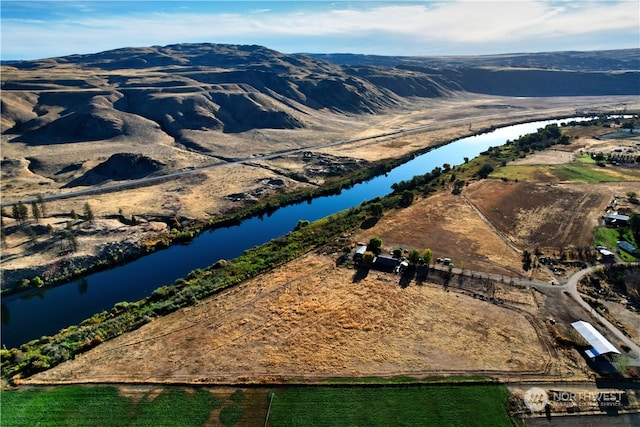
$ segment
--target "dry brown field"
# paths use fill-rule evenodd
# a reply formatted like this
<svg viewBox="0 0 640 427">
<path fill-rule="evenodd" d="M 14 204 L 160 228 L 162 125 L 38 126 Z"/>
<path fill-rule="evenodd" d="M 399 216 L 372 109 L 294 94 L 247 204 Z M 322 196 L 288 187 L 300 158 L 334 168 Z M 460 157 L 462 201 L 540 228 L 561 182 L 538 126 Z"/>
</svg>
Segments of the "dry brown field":
<svg viewBox="0 0 640 427">
<path fill-rule="evenodd" d="M 314 252 L 188 308 L 150 322 L 141 328 L 105 343 L 71 361 L 27 379 L 26 383 L 185 383 L 202 384 L 312 382 L 334 377 L 413 375 L 417 377 L 456 374 L 475 374 L 511 378 L 533 375 L 560 375 L 578 379 L 590 378 L 590 372 L 577 350 L 554 348 L 550 319 L 566 323 L 587 315 L 558 290 L 539 292 L 503 284 L 496 292 L 508 302 L 500 306 L 479 299 L 463 289 L 446 289 L 435 283 L 400 285 L 398 275 L 373 271 L 356 281 L 356 270 L 335 266 L 339 253 L 326 253 Z M 638 189 L 638 181 L 596 185 L 555 183 L 506 182 L 489 180 L 471 182 L 459 196 L 445 192 L 416 200 L 410 208 L 385 215 L 374 227 L 352 233 L 350 240 L 366 242 L 373 235 L 383 238 L 384 250 L 432 248 L 436 257 L 451 257 L 458 267 L 514 277 L 523 276 L 520 250 L 537 246 L 560 249 L 568 245 L 588 245 L 597 219 L 612 195 Z M 299 164 L 279 159 L 269 162 L 272 168 L 236 166 L 223 172 L 208 171 L 192 182 L 171 181 L 156 187 L 88 198 L 100 215 L 116 212 L 122 200 L 147 211 L 197 217 L 222 211 L 234 203 L 223 196 L 260 186 L 261 179 L 282 177 L 281 170 L 298 171 Z M 451 139 L 454 127 L 389 139 L 355 143 L 330 150 L 332 154 L 373 161 Z M 39 262 L 37 253 L 30 257 L 14 256 L 15 265 Z M 375 131 L 408 125 L 398 116 Z M 63 211 L 80 200 L 52 202 L 52 208 Z M 545 281 L 551 278 L 543 269 L 532 276 Z M 457 113 L 448 108 L 438 116 L 444 119 Z M 492 125 L 497 118 L 473 123 Z M 459 136 L 469 130 L 456 128 Z M 20 247 L 19 240 L 9 244 Z"/>
<path fill-rule="evenodd" d="M 279 150 L 314 146 L 329 142 L 377 135 L 388 132 L 424 126 L 421 130 L 383 138 L 376 138 L 317 150 L 320 163 L 325 155 L 332 155 L 321 167 L 307 167 L 300 155 L 268 160 L 258 159 L 250 165 L 237 164 L 215 169 L 202 170 L 194 174 L 150 186 L 47 202 L 48 218 L 41 220 L 41 226 L 51 225 L 54 230 L 63 230 L 73 211 L 82 215 L 83 206 L 88 203 L 96 217 L 101 219 L 99 226 L 78 235 L 78 252 L 60 256 L 58 248 L 53 247 L 44 252 L 30 250 L 28 234 L 20 231 L 7 236 L 3 250 L 2 268 L 8 270 L 25 269 L 74 257 L 79 259 L 97 256 L 105 243 L 120 241 L 122 234 L 137 236 L 139 242 L 153 237 L 161 223 L 150 226 L 125 227 L 120 221 L 105 219 L 121 213 L 126 219 L 134 215 L 140 222 L 153 221 L 158 218 L 203 219 L 222 215 L 248 201 L 279 192 L 316 187 L 330 175 L 342 171 L 330 165 L 348 161 L 364 162 L 392 158 L 471 134 L 479 129 L 522 121 L 574 114 L 576 110 L 592 111 L 640 107 L 633 97 L 606 97 L 509 98 L 468 94 L 446 99 L 416 99 L 414 103 L 380 114 L 352 117 L 320 112 L 309 129 L 288 131 L 276 130 L 249 131 L 239 134 L 208 133 L 220 146 L 235 147 L 232 151 L 221 153 L 230 156 L 248 156 L 268 147 Z M 70 192 L 76 188 L 61 188 L 70 179 L 80 176 L 115 153 L 124 152 L 148 155 L 164 163 L 164 173 L 191 167 L 197 168 L 220 163 L 219 160 L 173 146 L 158 136 L 134 134 L 114 140 L 31 146 L 9 141 L 8 135 L 3 135 L 0 146 L 4 158 L 17 160 L 2 165 L 0 183 L 3 202 L 31 199 L 39 194 L 44 196 Z M 57 181 L 32 172 L 25 157 L 41 159 L 47 165 L 79 165 L 73 174 Z M 309 182 L 302 182 L 291 177 L 303 173 Z M 3 216 L 4 223 L 10 226 L 13 219 Z"/>
<path fill-rule="evenodd" d="M 405 288 L 398 286 L 398 275 L 373 272 L 356 283 L 352 280 L 356 270 L 335 266 L 335 256 L 312 253 L 282 267 L 184 310 L 154 320 L 140 329 L 105 343 L 71 361 L 27 379 L 26 383 L 143 382 L 176 383 L 273 383 L 295 381 L 320 381 L 328 377 L 413 375 L 418 377 L 453 374 L 496 374 L 516 376 L 544 372 L 555 361 L 545 343 L 548 338 L 540 322 L 533 322 L 530 312 L 535 313 L 539 297 L 530 290 L 518 292 L 520 303 L 517 308 L 494 305 L 471 296 L 432 285 L 411 285 Z M 567 367 L 579 376 L 580 365 L 569 361 Z"/>
</svg>

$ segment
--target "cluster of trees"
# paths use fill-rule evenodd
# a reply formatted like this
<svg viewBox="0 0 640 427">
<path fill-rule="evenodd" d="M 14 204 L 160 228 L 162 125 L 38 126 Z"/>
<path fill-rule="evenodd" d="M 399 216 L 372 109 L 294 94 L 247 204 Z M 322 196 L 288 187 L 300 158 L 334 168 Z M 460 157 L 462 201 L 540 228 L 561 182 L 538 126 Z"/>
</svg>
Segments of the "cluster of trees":
<svg viewBox="0 0 640 427">
<path fill-rule="evenodd" d="M 405 180 L 392 184 L 391 188 L 396 194 L 400 194 L 406 191 L 411 191 L 433 182 L 439 178 L 443 174 L 443 169 L 439 167 L 435 167 L 431 172 L 426 173 L 422 175 L 418 175 L 414 176 L 411 180 Z"/>
<path fill-rule="evenodd" d="M 8 215 L 4 207 L 2 208 L 1 217 L 13 217 L 19 225 L 14 231 L 22 229 L 32 245 L 38 244 L 39 236 L 46 233 L 50 234 L 54 238 L 60 238 L 59 242 L 64 246 L 60 249 L 64 252 L 76 252 L 78 249 L 78 242 L 76 237 L 72 231 L 72 224 L 69 220 L 66 225 L 66 229 L 58 233 L 54 233 L 53 227 L 49 224 L 45 227 L 37 227 L 28 224 L 39 223 L 42 218 L 47 218 L 47 206 L 41 195 L 38 195 L 36 199 L 30 203 L 31 210 L 23 202 L 19 202 L 11 206 L 11 215 Z M 95 219 L 94 214 L 88 202 L 83 205 L 84 220 L 93 223 Z M 3 220 L 1 232 L 2 243 L 6 245 L 7 231 Z M 79 218 L 73 209 L 70 214 L 75 221 Z M 21 286 L 26 286 L 30 283 L 22 283 Z"/>
<path fill-rule="evenodd" d="M 12 205 L 11 210 L 11 215 L 8 215 L 3 206 L 1 214 L 2 217 L 9 216 L 13 217 L 19 224 L 26 224 L 29 220 L 29 208 L 21 201 Z M 41 195 L 38 195 L 36 199 L 30 203 L 31 217 L 33 221 L 38 222 L 43 218 L 47 218 L 47 206 Z M 95 216 L 89 203 L 87 201 L 83 206 L 83 219 L 93 224 Z M 75 211 L 76 210 L 71 210 L 70 215 L 75 219 L 79 218 Z"/>
<path fill-rule="evenodd" d="M 47 216 L 46 205 L 41 195 L 38 195 L 35 201 L 31 201 L 31 214 L 34 220 L 37 222 L 42 218 Z M 29 208 L 21 201 L 16 204 L 12 205 L 12 216 L 19 224 L 24 224 L 28 221 L 29 217 Z M 2 216 L 7 216 L 3 208 Z"/>
<path fill-rule="evenodd" d="M 556 124 L 551 124 L 539 129 L 536 133 L 525 135 L 517 139 L 514 143 L 521 151 L 526 152 L 538 150 L 543 150 L 553 145 L 560 144 L 567 145 L 571 142 L 567 135 L 562 135 L 559 126 Z"/>
<path fill-rule="evenodd" d="M 433 258 L 433 251 L 429 248 L 422 251 L 417 249 L 413 249 L 406 251 L 400 248 L 397 248 L 392 251 L 394 257 L 399 259 L 403 257 L 413 266 L 422 265 L 429 265 Z M 381 238 L 375 236 L 370 238 L 367 249 L 363 257 L 364 264 L 373 262 L 373 256 L 380 254 L 382 248 L 383 242 Z"/>
</svg>

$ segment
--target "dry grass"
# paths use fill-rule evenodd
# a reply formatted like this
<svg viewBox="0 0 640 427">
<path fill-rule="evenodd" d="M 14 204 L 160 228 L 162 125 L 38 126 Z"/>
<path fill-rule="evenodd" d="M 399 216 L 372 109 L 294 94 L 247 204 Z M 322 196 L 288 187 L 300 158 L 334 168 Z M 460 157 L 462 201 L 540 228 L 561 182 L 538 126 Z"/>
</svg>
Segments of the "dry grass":
<svg viewBox="0 0 640 427">
<path fill-rule="evenodd" d="M 514 373 L 544 368 L 546 350 L 537 338 L 536 331 L 527 318 L 517 312 L 434 286 L 413 286 L 403 289 L 397 283 L 397 276 L 374 272 L 357 284 L 352 281 L 354 270 L 335 267 L 333 257 L 310 254 L 287 265 L 192 307 L 156 320 L 138 330 L 103 344 L 76 359 L 33 377 L 27 382 L 192 382 L 197 383 L 268 382 L 299 378 L 313 380 L 335 376 L 390 376 L 400 374 L 428 375 L 453 371 L 475 371 L 494 370 Z"/>
<path fill-rule="evenodd" d="M 416 133 L 351 143 L 318 151 L 361 160 L 373 161 L 402 155 L 468 134 L 474 130 L 521 120 L 530 120 L 558 114 L 572 114 L 576 108 L 595 108 L 599 105 L 629 102 L 628 97 L 612 98 L 585 97 L 521 99 L 464 94 L 454 98 L 418 100 L 383 114 L 353 117 L 319 111 L 309 116 L 308 128 L 293 131 L 273 130 L 250 131 L 238 134 L 225 134 L 214 131 L 200 133 L 226 151 L 219 153 L 234 157 L 293 148 L 307 147 L 338 140 L 350 139 L 425 125 L 430 127 Z M 72 209 L 80 213 L 85 202 L 90 204 L 96 216 L 116 215 L 121 209 L 126 218 L 134 215 L 139 218 L 162 216 L 166 217 L 205 218 L 221 215 L 244 202 L 228 200 L 229 195 L 253 192 L 264 195 L 322 184 L 323 176 L 308 176 L 312 184 L 301 183 L 289 177 L 291 172 L 303 172 L 299 156 L 295 160 L 288 158 L 257 162 L 253 165 L 237 165 L 204 171 L 195 175 L 151 186 L 99 195 L 79 197 L 48 203 L 48 211 L 66 222 Z M 60 188 L 65 182 L 84 173 L 113 154 L 122 152 L 143 154 L 166 164 L 164 172 L 221 163 L 219 159 L 186 150 L 178 145 L 158 129 L 146 128 L 145 132 L 101 141 L 46 145 L 31 145 L 9 141 L 14 136 L 2 135 L 0 147 L 5 158 L 16 160 L 16 165 L 9 168 L 3 165 L 1 188 L 4 201 L 27 199 L 39 194 L 45 195 L 72 191 Z M 55 258 L 54 254 L 41 254 L 28 251 L 27 236 L 18 234 L 8 243 L 13 256 L 11 268 L 27 268 Z M 113 230 L 104 229 L 101 243 L 99 234 L 79 244 L 92 253 L 102 243 L 117 239 L 120 225 L 116 224 Z M 47 177 L 30 171 L 27 157 L 37 159 L 47 167 Z M 64 179 L 54 173 L 71 164 L 80 165 L 76 172 L 64 174 Z M 285 185 L 276 189 L 264 185 L 271 178 L 283 179 Z M 491 251 L 493 257 L 512 257 L 507 253 Z M 514 109 L 490 108 L 506 104 L 513 105 Z M 2 100 L 9 102 L 11 95 Z"/>
</svg>

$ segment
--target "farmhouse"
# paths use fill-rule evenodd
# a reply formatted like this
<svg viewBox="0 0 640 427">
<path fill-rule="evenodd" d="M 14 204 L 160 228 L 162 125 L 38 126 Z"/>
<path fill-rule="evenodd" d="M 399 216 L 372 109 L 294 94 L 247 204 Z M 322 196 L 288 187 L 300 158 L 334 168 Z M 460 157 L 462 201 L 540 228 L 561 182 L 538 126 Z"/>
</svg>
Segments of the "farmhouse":
<svg viewBox="0 0 640 427">
<path fill-rule="evenodd" d="M 590 344 L 591 348 L 585 351 L 585 354 L 592 359 L 600 356 L 604 356 L 612 353 L 619 354 L 621 353 L 613 345 L 589 323 L 584 321 L 576 321 L 570 325 Z"/>
</svg>

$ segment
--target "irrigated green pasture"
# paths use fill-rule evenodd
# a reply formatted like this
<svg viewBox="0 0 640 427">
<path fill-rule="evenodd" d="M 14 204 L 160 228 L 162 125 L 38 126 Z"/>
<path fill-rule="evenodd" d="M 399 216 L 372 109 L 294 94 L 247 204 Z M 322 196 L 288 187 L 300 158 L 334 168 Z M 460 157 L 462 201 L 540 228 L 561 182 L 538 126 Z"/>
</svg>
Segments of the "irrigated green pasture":
<svg viewBox="0 0 640 427">
<path fill-rule="evenodd" d="M 293 387 L 275 391 L 269 418 L 269 425 L 274 426 L 416 426 L 438 426 L 449 425 L 472 426 L 512 426 L 513 424 L 506 410 L 508 394 L 504 387 L 495 385 L 473 385 L 469 386 L 449 385 L 408 385 L 406 386 L 378 386 L 298 387 Z"/>
<path fill-rule="evenodd" d="M 2 392 L 1 426 L 5 427 L 42 426 L 154 426 L 171 426 L 238 425 L 275 426 L 343 426 L 347 425 L 376 426 L 425 426 L 448 425 L 481 426 L 513 426 L 506 409 L 508 394 L 506 388 L 498 385 L 477 384 L 461 385 L 439 383 L 416 385 L 353 385 L 253 388 L 233 392 L 227 389 L 168 387 L 155 387 L 129 395 L 122 394 L 118 388 L 103 386 L 64 386 L 52 388 L 35 388 L 18 391 L 6 390 Z"/>
<path fill-rule="evenodd" d="M 591 184 L 609 182 L 616 182 L 636 180 L 640 179 L 640 172 L 634 170 L 610 167 L 603 168 L 589 163 L 578 162 L 556 165 L 509 165 L 498 169 L 491 174 L 491 178 L 498 178 L 510 180 L 537 182 L 543 182 L 547 181 L 560 182 L 583 183 Z"/>
<path fill-rule="evenodd" d="M 50 389 L 32 389 L 21 391 L 2 391 L 2 402 L 1 423 L 3 427 L 36 426 L 89 426 L 93 427 L 106 426 L 201 426 L 209 419 L 212 410 L 222 407 L 222 401 L 208 391 L 201 389 L 187 390 L 179 388 L 166 388 L 159 394 L 150 393 L 138 400 L 121 395 L 116 387 L 67 386 Z"/>
</svg>

